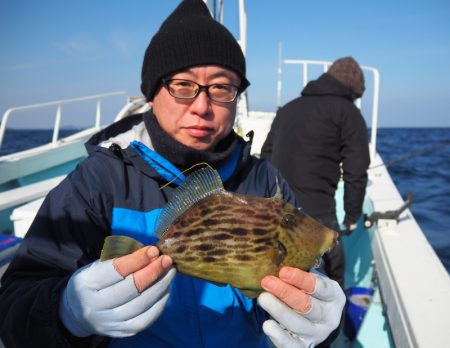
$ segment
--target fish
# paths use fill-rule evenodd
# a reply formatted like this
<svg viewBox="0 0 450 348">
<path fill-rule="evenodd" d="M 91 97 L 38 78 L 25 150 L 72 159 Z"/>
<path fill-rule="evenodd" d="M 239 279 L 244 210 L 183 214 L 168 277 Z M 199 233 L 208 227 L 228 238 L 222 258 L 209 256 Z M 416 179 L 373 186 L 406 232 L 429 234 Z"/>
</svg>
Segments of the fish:
<svg viewBox="0 0 450 348">
<path fill-rule="evenodd" d="M 322 255 L 335 245 L 337 238 L 336 232 L 324 226 L 301 210 L 283 200 L 278 181 L 276 194 L 269 198 L 264 198 L 241 194 L 225 190 L 218 171 L 208 166 L 195 171 L 184 179 L 184 183 L 177 188 L 174 195 L 159 213 L 154 233 L 160 240 L 155 244 L 162 254 L 168 255 L 173 259 L 173 263 L 178 272 L 222 285 L 230 284 L 249 297 L 255 297 L 262 292 L 261 279 L 268 275 L 277 275 L 282 266 L 290 266 L 307 271 L 315 266 Z M 100 258 L 102 261 L 129 254 L 143 247 L 142 243 L 130 237 L 113 235 L 106 237 Z"/>
</svg>

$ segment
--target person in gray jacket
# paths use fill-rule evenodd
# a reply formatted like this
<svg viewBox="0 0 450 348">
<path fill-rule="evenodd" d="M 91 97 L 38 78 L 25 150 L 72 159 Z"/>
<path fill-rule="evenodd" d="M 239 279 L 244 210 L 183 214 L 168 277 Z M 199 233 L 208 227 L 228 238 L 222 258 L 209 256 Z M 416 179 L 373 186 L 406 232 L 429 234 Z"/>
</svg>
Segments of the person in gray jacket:
<svg viewBox="0 0 450 348">
<path fill-rule="evenodd" d="M 326 73 L 306 85 L 300 96 L 279 109 L 261 151 L 261 157 L 270 161 L 281 171 L 305 211 L 328 227 L 340 231 L 336 215 L 335 192 L 342 173 L 344 184 L 344 203 L 345 217 L 343 223 L 345 230 L 349 232 L 356 228 L 356 224 L 361 214 L 367 181 L 367 169 L 370 162 L 368 144 L 367 126 L 359 109 L 355 106 L 354 101 L 363 95 L 365 88 L 365 82 L 362 69 L 352 57 L 344 57 L 335 61 Z M 342 242 L 324 257 L 324 267 L 327 275 L 334 279 L 344 288 L 345 260 L 343 246 Z"/>
</svg>

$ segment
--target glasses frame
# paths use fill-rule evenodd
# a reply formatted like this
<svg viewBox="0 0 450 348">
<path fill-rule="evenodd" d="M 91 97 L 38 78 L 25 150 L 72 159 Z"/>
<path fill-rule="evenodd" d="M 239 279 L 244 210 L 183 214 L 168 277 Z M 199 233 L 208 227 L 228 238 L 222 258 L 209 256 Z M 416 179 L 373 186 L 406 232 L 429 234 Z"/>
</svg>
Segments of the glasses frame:
<svg viewBox="0 0 450 348">
<path fill-rule="evenodd" d="M 177 79 L 172 78 L 170 79 L 162 79 L 162 83 L 166 88 L 170 95 L 175 98 L 187 100 L 194 99 L 202 92 L 200 91 L 205 91 L 208 98 L 212 101 L 220 103 L 231 103 L 235 101 L 241 92 L 241 87 L 232 84 L 222 83 L 215 83 L 208 85 L 202 85 L 194 81 L 189 80 L 185 79 Z M 198 90 L 193 96 L 189 97 L 182 97 L 173 95 L 169 86 L 172 81 L 184 81 L 192 83 L 198 86 Z M 209 92 L 208 88 L 216 85 L 220 85 L 229 86 L 236 88 L 236 93 L 232 100 L 227 101 L 223 101 L 217 100 L 212 97 Z"/>
</svg>

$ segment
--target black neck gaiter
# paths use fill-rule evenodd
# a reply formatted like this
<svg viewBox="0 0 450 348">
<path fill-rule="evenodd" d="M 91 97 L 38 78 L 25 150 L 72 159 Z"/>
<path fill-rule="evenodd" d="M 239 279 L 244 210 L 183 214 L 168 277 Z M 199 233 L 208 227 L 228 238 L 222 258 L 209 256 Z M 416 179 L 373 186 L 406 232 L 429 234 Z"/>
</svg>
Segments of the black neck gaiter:
<svg viewBox="0 0 450 348">
<path fill-rule="evenodd" d="M 226 137 L 219 142 L 213 151 L 202 151 L 191 148 L 182 144 L 171 137 L 160 127 L 152 111 L 151 110 L 144 115 L 144 120 L 146 128 L 149 134 L 155 151 L 164 157 L 182 171 L 187 169 L 195 164 L 205 162 L 215 168 L 217 168 L 226 161 L 236 148 L 240 139 L 233 130 L 227 137 Z"/>
</svg>

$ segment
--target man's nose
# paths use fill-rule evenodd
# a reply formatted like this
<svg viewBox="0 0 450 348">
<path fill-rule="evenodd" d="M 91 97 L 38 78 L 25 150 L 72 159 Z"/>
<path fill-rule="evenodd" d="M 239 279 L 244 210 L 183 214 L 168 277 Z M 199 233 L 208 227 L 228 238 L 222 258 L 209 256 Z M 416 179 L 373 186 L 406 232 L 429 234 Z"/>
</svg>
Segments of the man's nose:
<svg viewBox="0 0 450 348">
<path fill-rule="evenodd" d="M 208 112 L 210 109 L 211 105 L 211 101 L 208 96 L 206 92 L 206 90 L 201 90 L 192 103 L 192 106 L 196 112 L 200 114 L 204 114 Z"/>
</svg>

